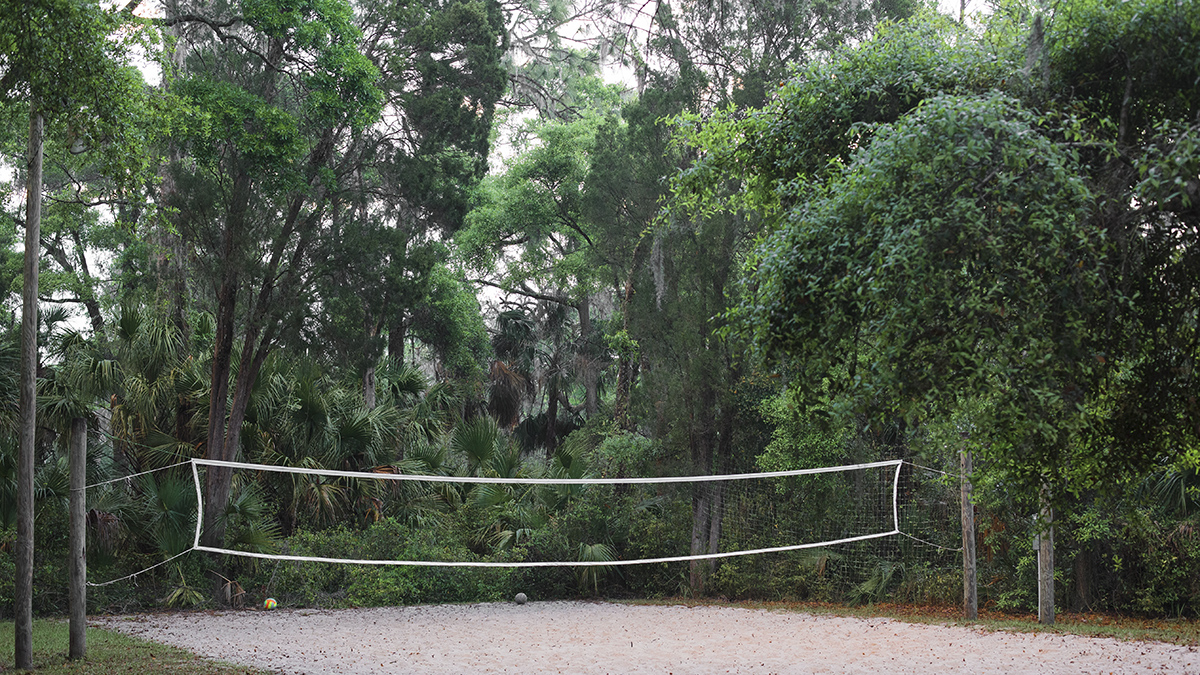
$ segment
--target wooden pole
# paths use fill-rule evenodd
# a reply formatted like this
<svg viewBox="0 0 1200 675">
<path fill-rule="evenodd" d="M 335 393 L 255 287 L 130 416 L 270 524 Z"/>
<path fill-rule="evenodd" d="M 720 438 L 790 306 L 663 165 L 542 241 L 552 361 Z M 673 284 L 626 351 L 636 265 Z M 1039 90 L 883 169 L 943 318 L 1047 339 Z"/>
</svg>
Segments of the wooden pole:
<svg viewBox="0 0 1200 675">
<path fill-rule="evenodd" d="M 1038 605 L 1039 623 L 1046 625 L 1054 625 L 1055 618 L 1054 547 L 1053 512 L 1050 502 L 1049 487 L 1044 487 L 1041 494 L 1041 508 L 1037 519 L 1038 539 Z"/>
<path fill-rule="evenodd" d="M 44 121 L 35 96 L 31 104 L 26 183 L 27 198 L 20 359 L 19 408 L 20 428 L 17 479 L 17 530 L 13 612 L 15 617 L 14 636 L 14 665 L 17 670 L 33 669 L 32 618 L 34 548 L 34 468 L 36 433 L 36 370 L 38 361 L 37 338 L 38 310 L 38 290 Z"/>
<path fill-rule="evenodd" d="M 85 418 L 77 417 L 72 419 L 69 460 L 70 482 L 69 516 L 70 526 L 69 538 L 70 580 L 69 617 L 69 658 L 74 661 L 86 658 L 86 538 L 85 523 L 86 495 L 85 488 L 87 440 L 87 427 Z"/>
<path fill-rule="evenodd" d="M 972 470 L 972 459 L 970 451 L 965 448 L 960 451 L 961 489 L 961 512 L 963 551 L 963 602 L 965 619 L 974 620 L 978 617 L 978 608 L 976 562 L 974 508 L 971 498 L 972 486 L 970 482 L 970 474 Z"/>
</svg>

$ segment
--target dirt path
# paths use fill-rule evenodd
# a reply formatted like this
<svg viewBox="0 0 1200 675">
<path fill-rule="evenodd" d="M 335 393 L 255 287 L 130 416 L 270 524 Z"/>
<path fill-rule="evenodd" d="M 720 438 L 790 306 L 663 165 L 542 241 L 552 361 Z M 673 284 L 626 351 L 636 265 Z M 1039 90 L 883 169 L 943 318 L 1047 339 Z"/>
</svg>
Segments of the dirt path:
<svg viewBox="0 0 1200 675">
<path fill-rule="evenodd" d="M 203 656 L 288 673 L 402 674 L 521 673 L 671 673 L 678 674 L 739 673 L 970 673 L 1200 673 L 1200 651 L 1170 644 L 1043 634 L 1020 634 L 906 623 L 889 619 L 862 619 L 722 607 L 647 606 L 574 602 L 535 602 L 521 606 L 506 603 L 341 610 L 297 610 L 205 612 L 95 618 L 92 624 L 187 649 Z"/>
</svg>

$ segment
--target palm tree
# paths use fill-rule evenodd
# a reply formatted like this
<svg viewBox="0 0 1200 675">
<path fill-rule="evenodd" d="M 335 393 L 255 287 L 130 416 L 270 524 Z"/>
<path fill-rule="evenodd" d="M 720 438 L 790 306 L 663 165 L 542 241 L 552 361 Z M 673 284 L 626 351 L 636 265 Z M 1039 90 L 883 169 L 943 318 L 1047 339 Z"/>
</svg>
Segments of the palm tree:
<svg viewBox="0 0 1200 675">
<path fill-rule="evenodd" d="M 145 315 L 141 308 L 126 304 L 115 322 L 114 359 L 105 359 L 97 347 L 81 351 L 83 361 L 77 371 L 82 379 L 91 379 L 100 392 L 110 392 L 111 432 L 115 444 L 116 458 L 132 471 L 158 468 L 184 461 L 200 454 L 203 435 L 202 416 L 209 389 L 203 365 L 190 355 L 186 341 L 173 321 L 161 315 Z"/>
<path fill-rule="evenodd" d="M 60 362 L 39 383 L 44 420 L 55 427 L 65 429 L 72 418 L 88 418 L 91 428 L 115 449 L 109 458 L 96 451 L 89 453 L 89 470 L 94 480 L 169 466 L 189 459 L 198 453 L 196 427 L 190 423 L 192 413 L 207 394 L 205 382 L 187 353 L 186 344 L 173 322 L 126 304 L 112 325 L 114 341 L 106 345 L 102 334 L 87 338 L 70 328 L 54 332 L 49 342 Z M 104 553 L 113 553 L 121 542 L 170 556 L 188 549 L 197 513 L 194 488 L 189 471 L 181 469 L 142 477 L 128 486 L 114 485 L 89 492 L 93 532 Z M 59 438 L 66 439 L 68 435 L 60 431 Z"/>
<path fill-rule="evenodd" d="M 547 458 L 552 458 L 557 447 L 559 434 L 558 423 L 560 398 L 564 400 L 573 375 L 574 346 L 568 344 L 570 326 L 566 307 L 559 303 L 542 302 L 540 308 L 541 320 L 539 324 L 539 332 L 542 338 L 538 351 L 544 395 L 546 401 L 544 437 L 542 441 L 547 453 Z"/>
<path fill-rule="evenodd" d="M 497 317 L 497 330 L 491 341 L 497 357 L 490 369 L 490 381 L 488 411 L 506 428 L 511 429 L 519 422 L 522 403 L 534 394 L 534 379 L 533 375 L 536 343 L 536 322 L 523 307 L 501 312 Z"/>
</svg>

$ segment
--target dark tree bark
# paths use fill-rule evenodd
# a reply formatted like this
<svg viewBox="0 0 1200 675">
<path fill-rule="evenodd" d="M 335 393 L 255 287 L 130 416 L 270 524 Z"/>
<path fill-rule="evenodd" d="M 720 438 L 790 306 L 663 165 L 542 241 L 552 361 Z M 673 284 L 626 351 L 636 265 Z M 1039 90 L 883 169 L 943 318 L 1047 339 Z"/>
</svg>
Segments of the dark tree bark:
<svg viewBox="0 0 1200 675">
<path fill-rule="evenodd" d="M 34 470 L 36 431 L 36 383 L 38 360 L 37 328 L 38 324 L 38 289 L 44 120 L 35 97 L 31 105 L 26 180 L 27 194 L 19 391 L 20 432 L 17 479 L 17 531 L 13 609 L 15 620 L 14 664 L 17 669 L 33 669 L 32 644 L 32 612 L 34 545 Z"/>
<path fill-rule="evenodd" d="M 372 344 L 379 331 L 379 326 L 372 313 L 368 309 L 364 321 L 364 330 L 367 336 L 364 357 L 364 367 L 362 380 L 364 403 L 368 410 L 374 410 L 377 404 L 375 352 Z"/>
<path fill-rule="evenodd" d="M 279 234 L 273 240 L 259 290 L 245 323 L 239 368 L 226 415 L 231 358 L 236 326 L 235 318 L 239 280 L 236 251 L 238 235 L 244 231 L 251 186 L 250 177 L 243 172 L 238 175 L 222 241 L 223 279 L 218 294 L 217 326 L 214 349 L 207 458 L 228 461 L 237 460 L 240 436 L 253 386 L 264 362 L 274 347 L 278 325 L 302 282 L 302 266 L 315 235 L 315 229 L 323 211 L 321 205 L 324 195 L 318 175 L 333 150 L 333 132 L 328 129 L 308 159 L 308 189 L 291 197 Z M 228 499 L 231 486 L 231 471 L 222 467 L 209 467 L 205 491 L 204 524 L 201 544 L 218 548 L 224 540 L 224 528 L 220 516 Z M 314 204 L 312 211 L 301 217 L 305 203 Z"/>
<path fill-rule="evenodd" d="M 392 360 L 398 365 L 403 365 L 405 357 L 405 341 L 407 337 L 407 324 L 403 316 L 397 313 L 389 323 L 388 332 L 388 353 Z"/>
<path fill-rule="evenodd" d="M 544 439 L 548 459 L 553 458 L 557 443 L 557 421 L 559 402 L 558 376 L 550 375 L 547 383 L 548 389 L 547 396 L 546 427 Z"/>
<path fill-rule="evenodd" d="M 625 353 L 618 354 L 617 380 L 613 406 L 614 419 L 618 428 L 625 431 L 632 431 L 633 427 L 629 417 L 629 407 L 631 391 L 635 375 L 636 355 Z M 628 334 L 630 305 L 634 293 L 633 274 L 632 268 L 630 274 L 626 282 L 622 300 L 623 330 Z"/>
<path fill-rule="evenodd" d="M 226 447 L 226 418 L 233 343 L 236 326 L 236 304 L 240 280 L 239 273 L 232 261 L 236 242 L 236 233 L 242 229 L 250 193 L 251 182 L 248 174 L 242 172 L 235 178 L 231 205 L 222 235 L 221 254 L 224 261 L 221 283 L 217 291 L 217 305 L 213 363 L 211 369 L 211 389 L 206 458 L 227 461 L 234 459 L 234 453 Z M 223 527 L 219 526 L 230 488 L 231 473 L 228 468 L 214 466 L 207 469 L 204 498 L 204 528 L 200 544 L 218 548 L 223 541 Z"/>
<path fill-rule="evenodd" d="M 598 412 L 599 406 L 598 384 L 599 378 L 597 363 L 596 345 L 592 343 L 592 327 L 590 307 L 590 298 L 585 295 L 580 301 L 577 307 L 579 322 L 580 339 L 577 354 L 582 363 L 583 377 L 585 393 L 584 408 L 586 415 L 590 418 Z"/>
<path fill-rule="evenodd" d="M 85 417 L 72 418 L 69 457 L 69 482 L 70 486 L 69 505 L 69 568 L 70 585 L 69 608 L 69 648 L 68 655 L 71 660 L 79 660 L 86 657 L 86 536 L 85 524 L 86 496 L 85 492 L 87 441 L 87 426 Z"/>
<path fill-rule="evenodd" d="M 700 398 L 692 416 L 691 450 L 693 471 L 695 475 L 707 475 L 712 473 L 715 430 L 713 425 L 716 397 L 714 389 L 709 382 L 701 386 Z M 690 555 L 701 555 L 710 552 L 711 543 L 709 537 L 713 530 L 714 513 L 721 495 L 713 492 L 711 485 L 702 485 L 695 488 L 693 496 L 693 523 Z M 703 595 L 710 566 L 699 560 L 693 560 L 690 565 L 690 583 L 693 596 Z M 720 525 L 716 524 L 718 535 Z"/>
<path fill-rule="evenodd" d="M 733 437 L 736 410 L 734 406 L 728 402 L 722 408 L 720 416 L 720 425 L 715 462 L 714 473 L 721 474 L 730 473 L 732 469 Z M 726 482 L 712 482 L 711 514 L 708 544 L 708 554 L 718 554 L 723 525 L 723 502 Z M 730 379 L 736 381 L 740 376 L 740 369 L 730 368 Z M 710 573 L 716 569 L 716 558 L 708 560 Z"/>
</svg>

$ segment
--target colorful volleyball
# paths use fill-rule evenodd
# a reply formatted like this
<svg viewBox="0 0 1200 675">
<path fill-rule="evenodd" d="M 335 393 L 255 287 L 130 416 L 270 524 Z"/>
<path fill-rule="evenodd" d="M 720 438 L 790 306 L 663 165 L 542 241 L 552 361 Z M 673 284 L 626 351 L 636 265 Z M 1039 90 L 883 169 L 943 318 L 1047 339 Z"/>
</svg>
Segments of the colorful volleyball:
<svg viewBox="0 0 1200 675">
<path fill-rule="evenodd" d="M 277 608 L 277 601 L 273 598 L 267 598 L 263 603 L 263 608 L 267 610 L 271 610 Z"/>
</svg>

